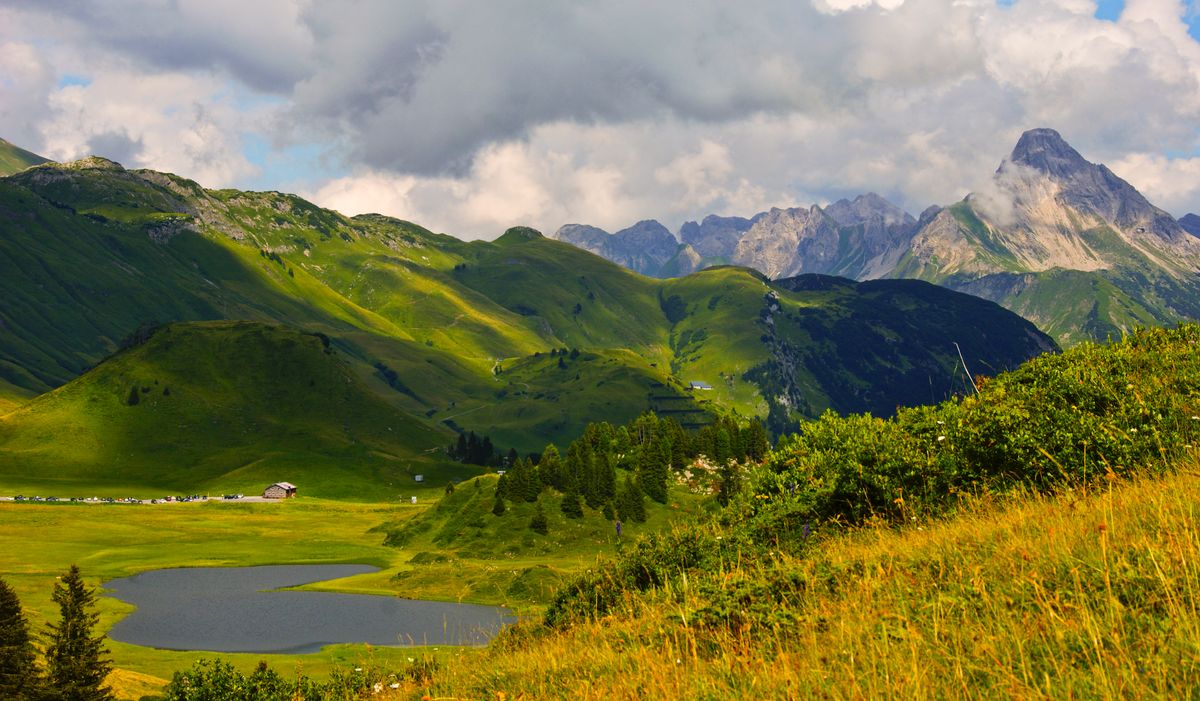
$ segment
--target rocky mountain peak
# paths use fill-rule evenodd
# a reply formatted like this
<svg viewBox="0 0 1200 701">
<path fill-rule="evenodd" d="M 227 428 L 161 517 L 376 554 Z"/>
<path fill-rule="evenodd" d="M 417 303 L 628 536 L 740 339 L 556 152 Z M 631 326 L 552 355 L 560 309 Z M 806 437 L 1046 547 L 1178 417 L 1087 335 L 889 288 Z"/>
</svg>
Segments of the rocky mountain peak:
<svg viewBox="0 0 1200 701">
<path fill-rule="evenodd" d="M 1196 237 L 1200 238 L 1200 216 L 1194 213 L 1190 213 L 1178 220 L 1181 227 L 1190 234 Z"/>
<path fill-rule="evenodd" d="M 668 241 L 673 245 L 677 242 L 673 234 L 657 220 L 649 219 L 640 221 L 631 226 L 616 232 L 613 236 L 632 241 L 636 240 L 649 243 L 664 243 Z"/>
<path fill-rule="evenodd" d="M 679 233 L 680 239 L 691 246 L 703 257 L 729 259 L 742 235 L 750 228 L 754 220 L 734 216 L 728 217 L 709 214 L 700 223 L 689 221 L 683 224 Z"/>
<path fill-rule="evenodd" d="M 633 270 L 648 275 L 658 275 L 680 250 L 680 244 L 673 234 L 656 220 L 648 219 L 611 234 L 604 230 L 593 226 L 574 224 L 564 225 L 557 230 L 552 238 L 566 242 L 594 253 Z"/>
<path fill-rule="evenodd" d="M 1081 154 L 1068 144 L 1057 131 L 1047 128 L 1038 128 L 1024 132 L 1018 141 L 1009 159 L 1010 162 L 1029 167 L 1059 179 L 1069 178 L 1082 170 L 1096 167 L 1083 158 Z"/>
<path fill-rule="evenodd" d="M 871 192 L 856 197 L 852 200 L 842 199 L 824 208 L 825 213 L 844 226 L 849 226 L 874 222 L 888 226 L 896 224 L 913 225 L 916 220 L 909 214 L 876 193 Z"/>
</svg>

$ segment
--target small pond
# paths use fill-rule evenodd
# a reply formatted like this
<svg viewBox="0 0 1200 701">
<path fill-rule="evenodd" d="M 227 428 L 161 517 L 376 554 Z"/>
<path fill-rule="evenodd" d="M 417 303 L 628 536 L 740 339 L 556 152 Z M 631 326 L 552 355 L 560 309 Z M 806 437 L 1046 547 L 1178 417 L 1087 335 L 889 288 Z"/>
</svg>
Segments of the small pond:
<svg viewBox="0 0 1200 701">
<path fill-rule="evenodd" d="M 108 637 L 121 642 L 162 649 L 270 653 L 310 653 L 334 643 L 364 643 L 382 646 L 415 645 L 478 645 L 486 643 L 502 626 L 515 620 L 507 609 L 498 607 L 403 599 L 386 596 L 272 590 L 377 571 L 368 565 L 290 565 L 222 568 L 189 568 L 154 570 L 105 583 L 106 594 L 136 606 L 136 610 L 113 627 Z"/>
</svg>

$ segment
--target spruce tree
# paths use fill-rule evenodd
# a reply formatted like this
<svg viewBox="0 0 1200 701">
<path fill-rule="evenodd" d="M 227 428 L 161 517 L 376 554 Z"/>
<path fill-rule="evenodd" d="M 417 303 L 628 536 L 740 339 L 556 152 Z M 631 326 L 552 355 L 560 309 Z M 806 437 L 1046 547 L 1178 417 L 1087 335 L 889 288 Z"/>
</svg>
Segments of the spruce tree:
<svg viewBox="0 0 1200 701">
<path fill-rule="evenodd" d="M 741 488 L 741 480 L 740 467 L 736 462 L 729 460 L 719 466 L 719 482 L 717 498 L 719 503 L 723 506 L 727 506 L 735 495 Z"/>
<path fill-rule="evenodd" d="M 498 492 L 495 496 L 494 504 L 491 512 L 496 516 L 502 516 L 507 510 L 503 497 Z"/>
<path fill-rule="evenodd" d="M 548 532 L 548 520 L 545 514 L 541 503 L 539 502 L 537 506 L 536 511 L 530 522 L 530 528 L 537 533 L 545 536 Z"/>
<path fill-rule="evenodd" d="M 670 448 L 669 441 L 665 435 L 659 435 L 651 438 L 647 444 L 643 446 L 642 453 L 639 463 L 638 476 L 646 495 L 658 502 L 665 504 L 667 500 L 667 488 L 669 472 Z"/>
<path fill-rule="evenodd" d="M 539 460 L 538 467 L 539 476 L 544 484 L 551 486 L 560 491 L 564 491 L 565 484 L 559 451 L 552 442 L 544 450 Z"/>
<path fill-rule="evenodd" d="M 92 635 L 99 616 L 90 610 L 95 606 L 96 593 L 84 583 L 77 565 L 73 565 L 55 586 L 52 597 L 60 609 L 60 623 L 47 625 L 48 645 L 46 651 L 48 685 L 55 696 L 74 701 L 109 701 L 114 698 L 104 682 L 111 668 L 103 643 L 104 635 Z"/>
<path fill-rule="evenodd" d="M 627 475 L 624 480 L 617 499 L 617 514 L 621 521 L 644 522 L 646 519 L 644 499 L 644 494 L 637 480 L 631 478 Z"/>
<path fill-rule="evenodd" d="M 635 522 L 641 523 L 646 521 L 645 493 L 639 479 L 635 479 L 631 481 L 631 490 L 629 499 L 630 503 L 630 519 Z"/>
<path fill-rule="evenodd" d="M 747 459 L 756 462 L 760 462 L 765 458 L 770 446 L 766 430 L 762 423 L 753 419 L 743 431 L 742 439 Z"/>
<path fill-rule="evenodd" d="M 581 504 L 578 491 L 570 487 L 564 496 L 561 503 L 561 510 L 563 514 L 569 518 L 576 519 L 582 518 L 584 514 Z"/>
<path fill-rule="evenodd" d="M 731 441 L 729 431 L 723 427 L 717 429 L 713 458 L 714 462 L 719 465 L 723 465 L 729 460 L 734 457 L 731 446 Z"/>
<path fill-rule="evenodd" d="M 40 675 L 36 663 L 36 654 L 29 634 L 27 622 L 16 594 L 4 580 L 0 578 L 0 698 L 20 700 L 37 698 L 40 690 Z"/>
<path fill-rule="evenodd" d="M 525 502 L 536 502 L 544 488 L 543 482 L 541 478 L 539 470 L 535 468 L 531 460 L 525 458 L 525 467 L 527 475 L 525 484 L 524 495 Z"/>
</svg>

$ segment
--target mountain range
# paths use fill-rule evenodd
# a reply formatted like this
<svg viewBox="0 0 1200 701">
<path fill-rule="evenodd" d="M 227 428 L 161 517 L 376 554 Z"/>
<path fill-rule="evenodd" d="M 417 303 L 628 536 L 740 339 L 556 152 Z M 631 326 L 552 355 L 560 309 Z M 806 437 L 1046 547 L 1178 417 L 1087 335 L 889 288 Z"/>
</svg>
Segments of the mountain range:
<svg viewBox="0 0 1200 701">
<path fill-rule="evenodd" d="M 859 280 L 916 278 L 989 299 L 1025 316 L 1064 344 L 1119 335 L 1134 326 L 1200 318 L 1200 216 L 1190 214 L 1176 220 L 1103 165 L 1090 163 L 1052 128 L 1027 131 L 995 173 L 989 187 L 947 207 L 929 207 L 917 219 L 873 193 L 826 205 L 772 210 L 747 218 L 710 216 L 681 226 L 678 239 L 656 222 L 640 222 L 635 229 L 654 233 L 653 257 L 631 253 L 646 239 L 630 237 L 627 230 L 609 236 L 594 227 L 568 225 L 553 235 L 649 275 L 664 276 L 686 273 L 712 262 L 729 262 L 757 269 L 772 279 L 808 273 L 839 275 Z"/>
<path fill-rule="evenodd" d="M 209 486 L 265 477 L 273 464 L 324 464 L 314 454 L 360 462 L 365 478 L 384 484 L 413 469 L 452 469 L 438 448 L 466 429 L 488 435 L 498 447 L 532 451 L 573 439 L 590 421 L 624 422 L 649 409 L 696 426 L 718 412 L 765 417 L 776 431 L 828 409 L 889 414 L 899 405 L 923 403 L 970 389 L 963 367 L 990 375 L 1057 346 L 1033 325 L 987 301 L 914 280 L 855 281 L 809 274 L 774 281 L 746 267 L 718 266 L 678 278 L 655 280 L 527 228 L 512 228 L 494 241 L 464 241 L 380 214 L 348 217 L 285 193 L 206 189 L 185 178 L 90 157 L 74 163 L 38 163 L 0 180 L 0 430 L 0 482 L 90 478 L 112 463 L 141 484 L 161 472 L 164 484 L 181 485 L 191 476 Z M 312 426 L 323 415 L 329 423 L 309 441 L 287 426 Z M 184 468 L 159 468 L 174 444 Z M 652 226 L 629 234 L 654 236 Z M 353 407 L 375 406 L 367 417 Z M 76 440 L 58 440 L 66 429 Z"/>
</svg>

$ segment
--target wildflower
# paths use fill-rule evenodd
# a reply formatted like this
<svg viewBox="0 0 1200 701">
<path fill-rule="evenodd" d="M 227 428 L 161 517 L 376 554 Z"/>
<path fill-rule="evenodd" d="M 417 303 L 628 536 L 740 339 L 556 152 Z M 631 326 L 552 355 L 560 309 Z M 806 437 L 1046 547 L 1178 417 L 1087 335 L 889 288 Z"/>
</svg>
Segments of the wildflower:
<svg viewBox="0 0 1200 701">
<path fill-rule="evenodd" d="M 938 437 L 937 435 L 937 441 L 940 442 L 944 441 L 946 438 L 947 437 L 943 435 L 939 435 Z"/>
</svg>

